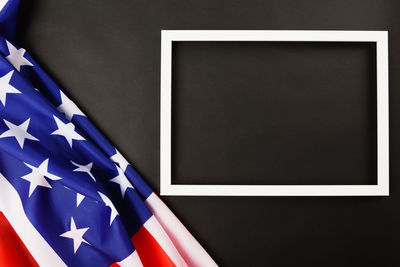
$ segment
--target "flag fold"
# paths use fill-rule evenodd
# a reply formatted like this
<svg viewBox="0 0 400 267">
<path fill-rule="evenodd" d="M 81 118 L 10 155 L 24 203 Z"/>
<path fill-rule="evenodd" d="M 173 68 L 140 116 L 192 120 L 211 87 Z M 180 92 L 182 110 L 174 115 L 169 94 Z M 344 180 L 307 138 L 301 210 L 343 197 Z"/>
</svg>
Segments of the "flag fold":
<svg viewBox="0 0 400 267">
<path fill-rule="evenodd" d="M 103 135 L 80 109 L 26 51 L 14 43 L 19 0 L 0 1 L 0 190 L 0 266 L 202 266 L 216 266 L 215 262 L 116 148 Z M 18 259 L 14 259 L 3 255 L 21 255 Z M 15 254 L 5 253 L 6 249 Z"/>
</svg>

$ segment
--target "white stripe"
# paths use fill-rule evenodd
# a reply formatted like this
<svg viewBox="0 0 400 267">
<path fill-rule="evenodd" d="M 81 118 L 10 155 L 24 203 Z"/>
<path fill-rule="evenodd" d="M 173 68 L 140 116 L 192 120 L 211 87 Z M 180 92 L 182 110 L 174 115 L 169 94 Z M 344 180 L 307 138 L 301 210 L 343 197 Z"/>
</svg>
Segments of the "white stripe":
<svg viewBox="0 0 400 267">
<path fill-rule="evenodd" d="M 146 199 L 146 203 L 156 218 L 166 232 L 176 248 L 187 264 L 192 267 L 205 267 L 218 266 L 214 261 L 185 227 L 170 210 L 154 192 Z"/>
<path fill-rule="evenodd" d="M 148 232 L 152 235 L 160 246 L 169 257 L 175 264 L 176 266 L 180 267 L 184 267 L 188 266 L 184 260 L 175 247 L 173 243 L 165 232 L 160 224 L 155 217 L 156 216 L 151 216 L 143 225 Z"/>
<path fill-rule="evenodd" d="M 120 262 L 116 262 L 122 267 L 143 267 L 143 265 L 138 255 L 137 250 L 136 250 L 126 258 Z"/>
<path fill-rule="evenodd" d="M 0 172 L 0 211 L 2 211 L 20 238 L 36 261 L 39 265 L 44 267 L 67 266 L 55 252 L 29 221 L 24 212 L 22 203 L 16 191 L 4 176 Z"/>
</svg>

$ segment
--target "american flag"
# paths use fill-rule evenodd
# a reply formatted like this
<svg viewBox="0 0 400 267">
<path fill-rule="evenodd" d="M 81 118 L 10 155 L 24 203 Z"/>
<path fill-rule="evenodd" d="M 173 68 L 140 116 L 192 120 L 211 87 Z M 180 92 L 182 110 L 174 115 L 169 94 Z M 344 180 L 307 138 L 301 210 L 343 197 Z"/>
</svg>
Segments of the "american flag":
<svg viewBox="0 0 400 267">
<path fill-rule="evenodd" d="M 0 87 L 0 226 L 0 265 L 8 266 L 106 266 L 217 266 L 213 260 L 121 154 L 90 121 L 86 115 L 79 109 L 23 48 L 19 47 L 11 41 L 15 34 L 18 0 L 8 0 L 0 3 Z"/>
</svg>

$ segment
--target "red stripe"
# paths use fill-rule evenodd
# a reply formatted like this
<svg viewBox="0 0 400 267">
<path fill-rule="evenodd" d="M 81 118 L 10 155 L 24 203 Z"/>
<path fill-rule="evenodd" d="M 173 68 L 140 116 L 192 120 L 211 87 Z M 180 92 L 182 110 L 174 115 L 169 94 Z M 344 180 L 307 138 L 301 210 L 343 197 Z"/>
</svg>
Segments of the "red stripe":
<svg viewBox="0 0 400 267">
<path fill-rule="evenodd" d="M 39 266 L 18 236 L 2 212 L 0 212 L 0 266 L 15 267 L 22 267 Z"/>
<path fill-rule="evenodd" d="M 164 251 L 157 242 L 152 235 L 148 232 L 146 228 L 142 226 L 139 230 L 131 239 L 136 249 L 144 267 L 150 267 L 157 266 L 164 267 L 175 266 L 175 265 L 170 258 Z"/>
</svg>

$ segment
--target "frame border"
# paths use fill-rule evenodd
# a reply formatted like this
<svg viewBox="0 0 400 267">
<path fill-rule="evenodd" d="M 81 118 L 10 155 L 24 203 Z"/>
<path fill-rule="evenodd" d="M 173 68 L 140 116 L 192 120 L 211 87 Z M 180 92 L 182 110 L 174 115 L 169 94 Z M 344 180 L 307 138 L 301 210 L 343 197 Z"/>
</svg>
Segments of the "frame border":
<svg viewBox="0 0 400 267">
<path fill-rule="evenodd" d="M 198 196 L 389 196 L 389 114 L 388 61 L 388 31 L 337 31 L 289 30 L 161 30 L 161 81 L 160 104 L 160 195 Z M 376 42 L 377 84 L 377 185 L 372 185 L 194 185 L 172 184 L 171 175 L 171 87 L 172 61 L 172 41 L 265 41 L 336 42 Z"/>
</svg>

